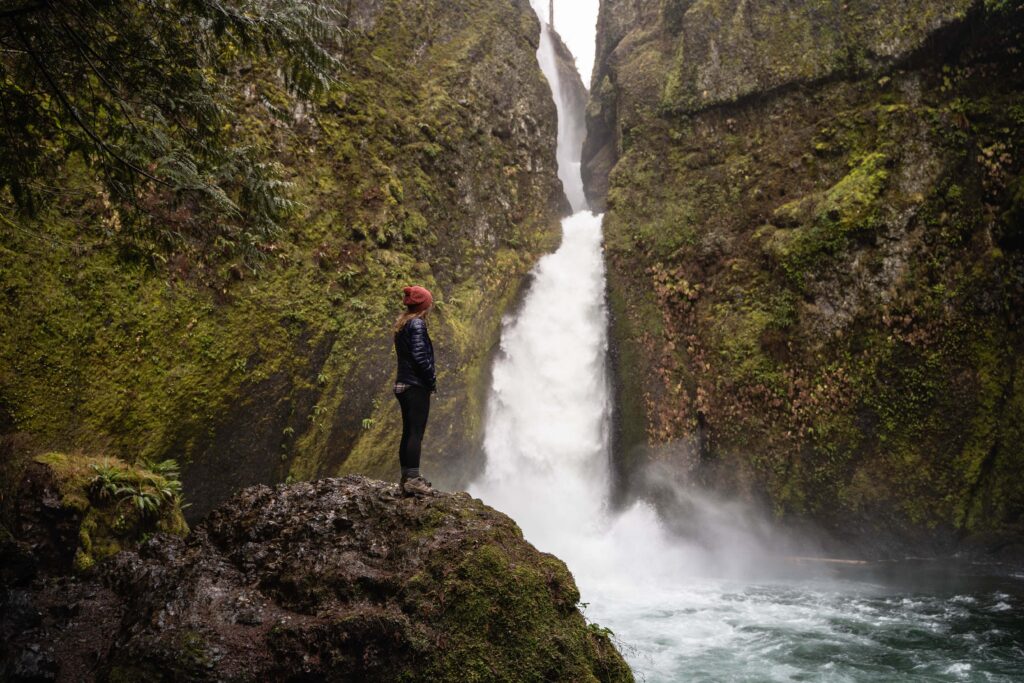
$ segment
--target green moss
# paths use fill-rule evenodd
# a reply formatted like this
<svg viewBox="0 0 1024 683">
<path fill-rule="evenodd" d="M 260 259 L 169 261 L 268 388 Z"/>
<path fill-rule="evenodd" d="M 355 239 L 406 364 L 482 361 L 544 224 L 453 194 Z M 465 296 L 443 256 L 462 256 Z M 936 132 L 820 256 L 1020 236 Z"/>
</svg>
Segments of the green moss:
<svg viewBox="0 0 1024 683">
<path fill-rule="evenodd" d="M 108 678 L 111 683 L 133 683 L 140 680 L 152 680 L 159 675 L 149 669 L 138 667 L 119 664 L 111 667 Z"/>
<path fill-rule="evenodd" d="M 780 328 L 780 321 L 768 309 L 722 305 L 713 310 L 714 322 L 715 345 L 718 349 L 721 356 L 721 361 L 735 380 L 778 388 L 782 381 L 778 367 L 764 351 L 762 341 L 768 330 Z"/>
<path fill-rule="evenodd" d="M 654 445 L 704 439 L 697 475 L 704 481 L 766 500 L 779 515 L 809 518 L 840 531 L 884 527 L 887 533 L 1014 533 L 1024 501 L 1018 481 L 1024 455 L 1011 420 L 1020 414 L 1019 366 L 1022 253 L 1017 227 L 1020 161 L 1010 150 L 1024 144 L 1020 122 L 1024 74 L 1000 56 L 1020 43 L 1024 14 L 974 15 L 972 31 L 952 37 L 958 52 L 924 53 L 894 69 L 884 61 L 914 47 L 939 25 L 964 19 L 966 3 L 919 3 L 894 13 L 863 5 L 787 8 L 709 1 L 666 4 L 662 13 L 639 16 L 619 45 L 604 101 L 619 103 L 609 129 L 630 132 L 612 172 L 605 223 L 613 339 L 630 390 L 622 397 L 635 433 Z M 683 217 L 693 233 L 673 232 L 663 217 Z"/>
<path fill-rule="evenodd" d="M 117 475 L 118 485 L 149 491 L 169 488 L 165 477 L 140 466 L 131 466 L 115 458 L 53 452 L 38 456 L 34 459 L 37 464 L 45 466 L 61 496 L 61 506 L 74 515 L 78 525 L 77 547 L 69 550 L 73 555 L 73 566 L 76 571 L 88 571 L 98 562 L 136 544 L 156 531 L 183 536 L 189 532 L 177 499 L 167 500 L 154 510 L 143 510 L 130 496 L 104 491 L 99 482 L 104 473 Z"/>
<path fill-rule="evenodd" d="M 658 334 L 662 323 L 657 306 L 648 301 L 645 305 L 629 306 L 624 295 L 625 283 L 614 269 L 608 272 L 609 283 L 608 292 L 610 312 L 610 336 L 616 340 L 612 355 L 615 397 L 615 404 L 617 411 L 619 465 L 625 473 L 640 466 L 638 447 L 647 442 L 647 417 L 645 413 L 643 376 L 647 359 L 641 351 L 645 334 Z"/>
<path fill-rule="evenodd" d="M 96 561 L 90 552 L 83 547 L 76 550 L 73 563 L 73 567 L 76 572 L 84 573 L 92 569 Z"/>
<path fill-rule="evenodd" d="M 214 663 L 208 650 L 207 639 L 200 632 L 187 630 L 180 633 L 177 638 L 178 653 L 180 660 L 178 664 L 187 669 L 193 667 L 201 669 L 208 669 Z"/>
<path fill-rule="evenodd" d="M 872 71 L 881 62 L 897 61 L 919 50 L 938 27 L 962 23 L 973 5 L 970 0 L 918 1 L 903 4 L 895 13 L 890 6 L 862 2 L 840 5 L 833 3 L 807 3 L 797 8 L 770 4 L 754 6 L 727 0 L 700 0 L 685 3 L 667 2 L 659 17 L 670 40 L 663 42 L 634 41 L 639 45 L 617 58 L 620 80 L 658 56 L 665 60 L 659 91 L 647 94 L 652 101 L 656 98 L 662 110 L 674 113 L 691 113 L 798 83 L 814 83 L 853 71 Z"/>
<path fill-rule="evenodd" d="M 540 673 L 545 680 L 604 681 L 630 681 L 633 677 L 619 658 L 613 655 L 607 633 L 588 627 L 577 610 L 579 595 L 565 564 L 549 555 L 540 562 L 518 562 L 502 545 L 481 545 L 467 553 L 456 566 L 440 568 L 444 603 L 438 615 L 438 625 L 448 635 L 445 646 L 428 671 L 419 674 L 438 681 L 518 681 Z"/>
<path fill-rule="evenodd" d="M 809 269 L 820 268 L 822 258 L 832 256 L 844 248 L 853 236 L 868 234 L 879 227 L 881 207 L 880 199 L 889 177 L 887 156 L 876 151 L 852 162 L 850 172 L 825 191 L 787 203 L 775 210 L 774 218 L 783 228 L 761 234 L 766 238 L 765 249 L 780 265 L 792 282 L 799 287 L 804 287 Z"/>
<path fill-rule="evenodd" d="M 988 473 L 984 470 L 992 465 L 992 458 L 998 455 L 998 448 L 1008 446 L 1000 441 L 1000 427 L 1005 415 L 1007 397 L 1012 388 L 1012 374 L 1007 362 L 1012 352 L 990 336 L 974 340 L 972 344 L 972 362 L 976 375 L 975 401 L 971 407 L 972 417 L 968 423 L 966 437 L 957 460 L 957 467 L 962 478 L 953 514 L 953 523 L 959 528 L 972 530 L 985 525 L 985 497 L 974 495 Z"/>
</svg>

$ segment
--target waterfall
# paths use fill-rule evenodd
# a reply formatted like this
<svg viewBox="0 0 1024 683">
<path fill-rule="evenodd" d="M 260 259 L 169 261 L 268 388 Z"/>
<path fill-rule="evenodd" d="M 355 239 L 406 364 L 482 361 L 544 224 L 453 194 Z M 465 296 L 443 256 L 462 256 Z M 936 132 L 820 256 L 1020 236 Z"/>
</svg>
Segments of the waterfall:
<svg viewBox="0 0 1024 683">
<path fill-rule="evenodd" d="M 559 176 L 575 214 L 562 222 L 562 242 L 557 251 L 540 260 L 521 310 L 516 317 L 504 320 L 500 358 L 496 361 L 488 403 L 485 436 L 486 468 L 481 479 L 471 487 L 471 492 L 516 519 L 530 540 L 545 550 L 562 548 L 566 528 L 584 528 L 594 524 L 605 506 L 609 484 L 608 452 L 609 392 L 606 371 L 607 333 L 601 217 L 586 210 L 580 167 L 584 113 L 562 88 L 551 28 L 545 19 L 546 2 L 533 2 L 543 27 L 537 58 L 552 91 L 558 115 L 557 155 Z"/>
<path fill-rule="evenodd" d="M 551 87 L 559 118 L 558 154 L 559 174 L 576 213 L 562 221 L 562 242 L 557 251 L 540 259 L 520 312 L 504 321 L 499 356 L 495 363 L 487 409 L 484 446 L 487 464 L 481 478 L 470 487 L 471 493 L 517 520 L 527 539 L 542 550 L 554 553 L 566 561 L 583 588 L 609 581 L 624 585 L 647 574 L 653 580 L 679 567 L 654 511 L 641 504 L 619 516 L 609 509 L 610 482 L 609 449 L 610 396 L 606 362 L 608 343 L 601 216 L 587 210 L 580 175 L 581 136 L 574 132 L 583 128 L 584 113 L 561 88 L 550 28 L 545 21 L 544 2 L 533 3 L 543 24 L 538 59 Z"/>
<path fill-rule="evenodd" d="M 557 141 L 556 154 L 558 166 L 558 175 L 573 211 L 578 212 L 586 208 L 586 203 L 580 169 L 585 130 L 584 114 L 570 97 L 559 73 L 553 28 L 544 20 L 544 16 L 538 9 L 538 14 L 541 18 L 541 35 L 537 56 L 538 62 L 552 92 L 557 112 Z"/>
<path fill-rule="evenodd" d="M 499 356 L 495 363 L 486 414 L 484 448 L 487 462 L 482 476 L 470 486 L 470 493 L 516 520 L 527 539 L 543 551 L 552 552 L 565 561 L 576 578 L 585 599 L 598 595 L 610 605 L 639 586 L 646 586 L 650 596 L 678 586 L 680 578 L 735 564 L 737 559 L 761 544 L 743 531 L 742 512 L 690 493 L 682 503 L 695 523 L 714 538 L 713 544 L 697 536 L 688 541 L 670 537 L 652 507 L 641 502 L 620 513 L 610 509 L 609 425 L 611 408 L 607 360 L 608 340 L 601 216 L 586 210 L 579 169 L 581 149 L 576 136 L 561 134 L 582 127 L 584 113 L 561 88 L 542 0 L 533 4 L 542 20 L 542 37 L 537 58 L 550 84 L 559 116 L 558 160 L 567 195 L 576 196 L 581 210 L 562 221 L 561 247 L 538 262 L 521 310 L 503 321 Z"/>
</svg>

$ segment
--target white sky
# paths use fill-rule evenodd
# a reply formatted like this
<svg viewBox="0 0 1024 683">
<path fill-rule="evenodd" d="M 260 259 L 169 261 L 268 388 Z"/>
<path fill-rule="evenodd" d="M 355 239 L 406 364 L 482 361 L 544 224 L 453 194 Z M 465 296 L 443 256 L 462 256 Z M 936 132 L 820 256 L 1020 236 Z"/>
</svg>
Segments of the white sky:
<svg viewBox="0 0 1024 683">
<path fill-rule="evenodd" d="M 585 86 L 589 89 L 595 54 L 595 39 L 599 0 L 554 0 L 554 26 L 575 57 L 577 66 Z M 533 6 L 543 20 L 547 20 L 549 0 L 530 0 Z"/>
</svg>

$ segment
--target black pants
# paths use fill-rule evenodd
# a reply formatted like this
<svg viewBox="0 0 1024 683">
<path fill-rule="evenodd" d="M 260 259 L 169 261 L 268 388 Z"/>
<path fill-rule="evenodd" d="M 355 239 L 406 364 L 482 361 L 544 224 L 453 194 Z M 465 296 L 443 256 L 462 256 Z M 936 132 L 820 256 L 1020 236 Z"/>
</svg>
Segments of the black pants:
<svg viewBox="0 0 1024 683">
<path fill-rule="evenodd" d="M 399 451 L 400 464 L 402 468 L 418 468 L 420 463 L 421 445 L 429 413 L 430 403 L 430 391 L 424 387 L 410 386 L 396 395 L 401 407 L 403 429 Z"/>
</svg>

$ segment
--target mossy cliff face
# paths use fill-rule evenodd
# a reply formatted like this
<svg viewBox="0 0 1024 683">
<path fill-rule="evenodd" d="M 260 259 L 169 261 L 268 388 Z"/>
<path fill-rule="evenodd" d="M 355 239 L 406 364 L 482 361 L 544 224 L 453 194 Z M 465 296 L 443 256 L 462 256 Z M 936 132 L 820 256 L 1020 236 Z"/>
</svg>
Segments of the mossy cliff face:
<svg viewBox="0 0 1024 683">
<path fill-rule="evenodd" d="M 1020 204 L 1024 158 L 1024 10 L 1015 2 L 755 3 L 721 1 L 642 3 L 607 0 L 602 5 L 585 161 L 592 195 L 607 202 L 606 233 L 620 412 L 621 468 L 628 474 L 649 457 L 668 458 L 707 484 L 766 502 L 781 518 L 817 520 L 842 538 L 857 538 L 880 552 L 887 541 L 948 542 L 968 536 L 995 553 L 1024 529 L 1024 383 L 1024 338 L 1019 330 L 1024 303 L 1024 231 Z"/>
<path fill-rule="evenodd" d="M 579 610 L 579 593 L 564 563 L 529 546 L 512 520 L 464 494 L 433 494 L 423 499 L 401 498 L 396 485 L 352 476 L 309 483 L 245 489 L 213 512 L 185 540 L 162 535 L 101 565 L 92 576 L 9 587 L 0 595 L 0 674 L 21 680 L 46 672 L 61 680 L 134 680 L 247 681 L 279 680 L 509 682 L 524 681 L 627 682 L 633 677 L 603 628 L 586 622 Z"/>
<path fill-rule="evenodd" d="M 624 2 L 613 0 L 602 3 L 598 22 L 597 61 L 591 90 L 594 94 L 588 114 L 589 139 L 584 154 L 584 176 L 594 206 L 602 206 L 607 192 L 608 174 L 631 128 L 654 113 L 686 114 L 799 85 L 807 85 L 864 72 L 882 70 L 914 55 L 929 43 L 945 40 L 944 31 L 962 25 L 977 0 L 910 0 L 889 3 L 866 0 L 816 2 L 749 3 L 743 0 L 675 0 Z"/>
<path fill-rule="evenodd" d="M 555 108 L 535 59 L 540 27 L 527 2 L 388 0 L 344 3 L 348 22 L 336 40 L 344 70 L 316 103 L 298 103 L 285 93 L 269 64 L 238 74 L 238 97 L 248 103 L 233 129 L 283 166 L 298 208 L 255 272 L 237 259 L 230 244 L 199 247 L 181 242 L 171 251 L 127 228 L 88 167 L 74 156 L 68 159 L 48 209 L 36 218 L 16 217 L 8 197 L 0 197 L 5 223 L 0 235 L 0 429 L 26 453 L 71 447 L 119 455 L 126 460 L 176 458 L 183 462 L 186 493 L 196 517 L 239 486 L 345 471 L 392 477 L 397 469 L 398 409 L 387 387 L 393 372 L 390 324 L 400 310 L 401 286 L 417 282 L 433 289 L 438 305 L 429 322 L 441 372 L 425 449 L 425 467 L 438 481 L 457 486 L 477 468 L 486 364 L 504 312 L 534 260 L 557 239 L 557 219 L 567 209 L 555 171 Z M 167 210 L 167 221 L 189 218 Z"/>
</svg>

